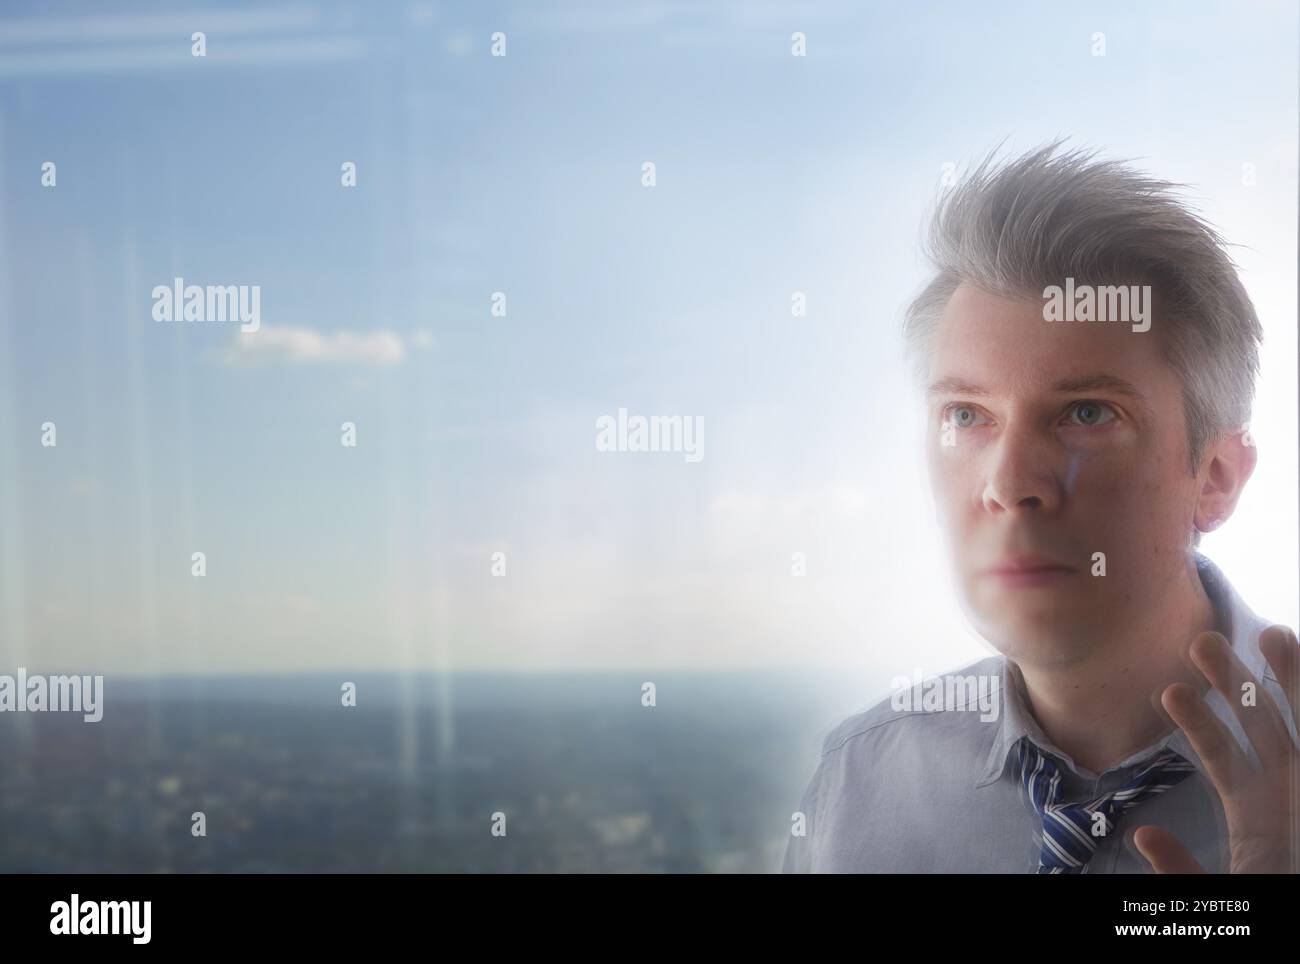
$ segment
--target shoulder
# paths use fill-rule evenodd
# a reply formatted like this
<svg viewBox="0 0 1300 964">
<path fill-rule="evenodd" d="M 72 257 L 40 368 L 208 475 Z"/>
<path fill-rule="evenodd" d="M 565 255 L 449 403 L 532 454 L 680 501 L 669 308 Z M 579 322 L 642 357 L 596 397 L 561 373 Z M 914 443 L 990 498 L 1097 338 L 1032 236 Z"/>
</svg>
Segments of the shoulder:
<svg viewBox="0 0 1300 964">
<path fill-rule="evenodd" d="M 1198 574 L 1217 611 L 1227 622 L 1227 634 L 1234 652 L 1251 673 L 1266 684 L 1280 685 L 1275 671 L 1264 656 L 1260 647 L 1260 637 L 1265 630 L 1277 624 L 1260 616 L 1245 600 L 1238 588 L 1226 576 L 1219 566 L 1201 553 L 1197 553 L 1196 560 Z"/>
<path fill-rule="evenodd" d="M 980 715 L 969 711 L 978 709 L 980 695 L 996 692 L 999 698 L 1003 679 L 1004 657 L 998 655 L 983 658 L 904 688 L 899 687 L 864 710 L 842 720 L 827 733 L 822 744 L 823 762 L 832 757 L 881 751 L 889 747 L 906 747 L 910 740 L 947 739 L 960 730 L 979 730 L 971 725 L 980 719 Z"/>
<path fill-rule="evenodd" d="M 919 682 L 894 686 L 892 694 L 841 720 L 824 736 L 820 761 L 800 805 L 808 820 L 808 834 L 792 838 L 783 869 L 791 871 L 855 866 L 903 867 L 906 861 L 889 850 L 898 848 L 898 839 L 883 841 L 869 830 L 885 815 L 903 825 L 934 809 L 936 800 L 960 802 L 975 780 L 975 770 L 986 758 L 991 733 L 979 692 L 995 692 L 994 717 L 998 718 L 1004 672 L 1003 656 L 984 658 Z M 925 695 L 943 693 L 939 709 Z"/>
</svg>

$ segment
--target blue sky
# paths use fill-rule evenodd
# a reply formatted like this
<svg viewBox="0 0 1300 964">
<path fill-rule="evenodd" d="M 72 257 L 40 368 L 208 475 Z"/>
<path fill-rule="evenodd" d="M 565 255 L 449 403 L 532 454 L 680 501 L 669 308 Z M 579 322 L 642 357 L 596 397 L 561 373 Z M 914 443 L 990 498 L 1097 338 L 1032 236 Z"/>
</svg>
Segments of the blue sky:
<svg viewBox="0 0 1300 964">
<path fill-rule="evenodd" d="M 0 24 L 0 655 L 34 667 L 194 673 L 411 668 L 578 669 L 834 666 L 887 678 L 983 655 L 951 600 L 922 471 L 919 410 L 901 369 L 900 310 L 926 277 L 916 242 L 945 163 L 961 166 L 1005 138 L 1020 151 L 1062 134 L 1194 187 L 1193 198 L 1231 241 L 1267 332 L 1254 429 L 1262 461 L 1234 520 L 1203 543 L 1262 616 L 1297 625 L 1295 384 L 1297 13 L 1294 3 L 996 4 L 286 4 L 6 4 Z M 263 338 L 251 364 L 232 362 L 233 324 L 153 322 L 150 290 L 180 275 L 190 283 L 261 285 Z M 618 409 L 704 417 L 704 459 L 595 452 L 595 420 Z M 791 291 L 808 292 L 808 317 L 790 317 Z M 808 57 L 790 57 L 791 32 L 807 33 Z M 338 444 L 342 421 L 357 423 L 357 448 Z M 808 554 L 809 576 L 790 578 L 794 551 Z M 190 576 L 191 552 L 207 553 L 208 576 Z M 358 187 L 340 187 L 342 162 L 357 164 Z M 507 317 L 490 316 L 491 292 L 507 293 Z M 57 163 L 57 188 L 40 186 L 42 162 Z M 39 446 L 44 421 L 57 423 L 57 448 Z M 191 57 L 191 32 L 206 32 L 207 57 Z M 488 56 L 496 30 L 507 34 L 507 57 Z M 909 641 L 901 658 L 880 647 L 881 637 Z M 642 162 L 656 163 L 656 187 L 641 186 Z M 489 572 L 495 551 L 506 553 L 506 577 Z M 1094 32 L 1106 34 L 1106 57 L 1091 56 Z"/>
</svg>

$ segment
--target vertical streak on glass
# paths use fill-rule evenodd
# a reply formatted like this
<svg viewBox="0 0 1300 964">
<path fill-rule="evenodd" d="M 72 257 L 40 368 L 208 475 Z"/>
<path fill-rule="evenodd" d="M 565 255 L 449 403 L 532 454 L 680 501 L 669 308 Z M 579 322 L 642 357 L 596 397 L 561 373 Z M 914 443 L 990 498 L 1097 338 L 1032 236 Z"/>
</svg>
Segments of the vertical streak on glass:
<svg viewBox="0 0 1300 964">
<path fill-rule="evenodd" d="M 171 761 L 163 744 L 159 695 L 158 615 L 154 583 L 158 576 L 153 491 L 153 462 L 150 449 L 143 343 L 145 336 L 155 334 L 147 307 L 150 287 L 146 287 L 142 276 L 138 244 L 129 224 L 125 230 L 120 311 L 117 317 L 127 340 L 127 364 L 131 409 L 131 483 L 136 505 L 131 514 L 136 532 L 138 618 L 132 621 L 144 639 L 134 640 L 137 651 L 143 642 L 145 672 L 150 682 L 141 696 L 149 700 L 147 743 L 148 760 L 170 767 Z M 116 183 L 126 186 L 125 196 L 120 196 L 119 218 L 125 221 L 130 211 L 139 210 L 131 190 L 133 171 L 118 142 Z M 160 864 L 157 869 L 170 869 L 172 849 L 159 821 L 148 823 Z"/>
<path fill-rule="evenodd" d="M 13 666 L 4 666 L 4 672 L 13 673 L 17 666 L 27 666 L 28 655 L 27 605 L 24 573 L 26 541 L 24 533 L 17 451 L 29 445 L 39 445 L 36 425 L 19 429 L 14 412 L 19 396 L 17 385 L 17 324 L 14 318 L 9 273 L 7 214 L 9 204 L 0 202 L 0 433 L 0 520 L 0 625 L 3 629 L 0 652 L 13 659 Z M 33 727 L 29 714 L 15 713 L 11 728 L 15 736 L 15 757 L 5 766 L 17 786 L 30 786 Z M 5 116 L 0 112 L 0 185 L 9 185 L 3 149 L 5 142 Z"/>
<path fill-rule="evenodd" d="M 97 351 L 97 339 L 102 338 L 102 326 L 95 326 L 94 281 L 92 267 L 95 262 L 89 229 L 84 227 L 78 232 L 72 265 L 76 275 L 72 280 L 77 299 L 79 338 L 78 372 L 82 391 L 79 437 L 82 451 L 79 459 L 90 479 L 86 497 L 89 503 L 87 544 L 82 555 L 85 583 L 86 611 L 91 618 L 80 630 L 89 638 L 77 641 L 94 655 L 93 660 L 86 658 L 85 672 L 105 672 L 105 695 L 110 694 L 111 669 L 107 666 L 109 649 L 104 642 L 110 626 L 121 626 L 121 619 L 113 615 L 112 595 L 104 585 L 119 568 L 106 554 L 105 521 L 109 516 L 105 509 L 105 496 L 112 488 L 108 480 L 113 475 L 105 459 L 106 438 L 112 435 L 104 429 L 112 421 L 104 417 L 104 406 L 100 391 L 99 377 L 103 361 Z"/>
<path fill-rule="evenodd" d="M 400 834 L 418 833 L 421 823 L 419 809 L 418 760 L 419 756 L 418 701 L 415 684 L 417 671 L 411 615 L 411 568 L 415 560 L 409 549 L 409 493 L 403 477 L 410 459 L 409 447 L 414 440 L 400 429 L 409 400 L 402 396 L 399 365 L 379 370 L 378 377 L 383 424 L 379 433 L 384 454 L 383 471 L 389 517 L 389 590 L 392 595 L 391 626 L 397 657 L 397 760 L 399 783 L 396 818 Z M 371 284 L 378 282 L 377 315 L 386 327 L 409 317 L 411 306 L 391 293 L 405 289 L 407 263 L 403 260 L 410 251 L 409 221 L 404 215 L 409 196 L 410 163 L 403 150 L 401 117 L 397 106 L 403 93 L 401 65 L 385 57 L 386 66 L 379 71 L 374 90 L 383 96 L 374 113 L 378 120 L 375 153 L 376 164 L 394 172 L 399 187 L 386 186 L 377 200 L 380 251 L 384 252 Z M 413 853 L 417 860 L 423 849 L 407 847 L 399 840 L 399 850 L 408 861 Z"/>
<path fill-rule="evenodd" d="M 422 661 L 433 670 L 431 681 L 436 690 L 430 714 L 434 743 L 431 764 L 434 826 L 439 834 L 455 832 L 454 792 L 455 706 L 446 609 L 444 533 L 441 526 L 446 495 L 435 481 L 434 467 L 443 465 L 434 439 L 444 437 L 437 429 L 446 424 L 447 405 L 434 378 L 419 377 L 411 394 L 417 416 L 418 446 L 413 466 L 422 521 L 418 546 L 421 562 L 421 595 L 424 601 Z M 434 85 L 431 77 L 418 45 L 406 57 L 407 146 L 419 165 L 406 168 L 408 210 L 415 212 L 410 234 L 414 253 L 403 290 L 414 293 L 409 315 L 413 326 L 432 326 L 441 294 L 434 279 L 441 276 L 430 256 L 437 256 L 438 244 L 424 241 L 437 235 L 430 227 L 439 223 L 438 193 L 428 186 L 431 179 L 436 187 L 441 169 L 435 165 L 438 124 L 437 112 L 427 109 L 435 96 L 426 92 Z"/>
</svg>

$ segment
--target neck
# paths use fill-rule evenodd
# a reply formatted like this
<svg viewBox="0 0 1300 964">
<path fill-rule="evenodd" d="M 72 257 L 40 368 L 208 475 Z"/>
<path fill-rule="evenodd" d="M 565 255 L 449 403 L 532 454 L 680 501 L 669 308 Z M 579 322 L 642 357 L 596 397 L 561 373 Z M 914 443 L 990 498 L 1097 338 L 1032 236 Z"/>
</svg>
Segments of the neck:
<svg viewBox="0 0 1300 964">
<path fill-rule="evenodd" d="M 1164 598 L 1145 608 L 1149 616 L 1107 637 L 1107 646 L 1097 648 L 1082 661 L 1058 666 L 1040 666 L 1021 661 L 1017 664 L 1024 679 L 1028 708 L 1047 737 L 1079 766 L 1097 775 L 1173 731 L 1159 704 L 1159 696 L 1170 682 L 1186 682 L 1203 695 L 1209 685 L 1181 655 L 1199 633 L 1226 629 L 1218 625 L 1215 610 L 1196 571 L 1195 557 L 1189 558 L 1189 578 L 1175 578 L 1167 587 Z"/>
</svg>

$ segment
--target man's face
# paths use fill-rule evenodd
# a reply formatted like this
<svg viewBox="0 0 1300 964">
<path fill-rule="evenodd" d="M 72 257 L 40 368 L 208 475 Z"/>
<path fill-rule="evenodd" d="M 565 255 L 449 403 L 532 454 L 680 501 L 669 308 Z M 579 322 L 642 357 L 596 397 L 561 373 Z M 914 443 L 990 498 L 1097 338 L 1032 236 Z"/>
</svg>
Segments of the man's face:
<svg viewBox="0 0 1300 964">
<path fill-rule="evenodd" d="M 1184 578 L 1198 487 L 1189 470 L 1181 381 L 1160 356 L 1158 313 L 1150 331 L 1136 332 L 1122 322 L 1046 322 L 1041 301 L 1010 301 L 964 285 L 953 294 L 939 323 L 928 381 L 928 461 L 932 489 L 968 617 L 980 633 L 1007 656 L 1047 666 L 1080 661 L 1115 637 L 1114 627 L 1152 624 L 1152 604 L 1176 578 Z M 1096 553 L 1105 553 L 1105 576 L 1094 575 Z"/>
</svg>

